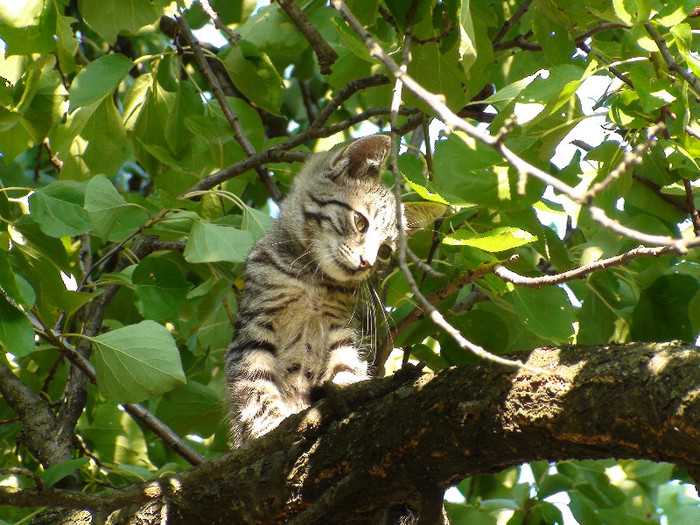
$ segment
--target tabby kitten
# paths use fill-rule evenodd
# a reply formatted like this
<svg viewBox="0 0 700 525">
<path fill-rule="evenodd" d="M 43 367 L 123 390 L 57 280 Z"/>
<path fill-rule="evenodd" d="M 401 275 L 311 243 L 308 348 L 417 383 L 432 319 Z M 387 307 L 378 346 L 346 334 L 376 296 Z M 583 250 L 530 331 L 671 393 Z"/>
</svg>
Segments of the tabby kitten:
<svg viewBox="0 0 700 525">
<path fill-rule="evenodd" d="M 390 139 L 382 134 L 357 140 L 342 149 L 312 156 L 296 177 L 275 224 L 253 248 L 247 259 L 245 282 L 240 298 L 234 338 L 226 353 L 227 394 L 233 441 L 236 446 L 262 435 L 274 428 L 286 417 L 310 406 L 312 390 L 329 381 L 342 386 L 369 378 L 366 356 L 360 344 L 359 316 L 354 314 L 360 298 L 363 282 L 387 266 L 397 243 L 394 194 L 380 182 L 381 169 L 389 151 Z M 403 204 L 406 224 L 411 222 L 411 204 Z"/>
</svg>

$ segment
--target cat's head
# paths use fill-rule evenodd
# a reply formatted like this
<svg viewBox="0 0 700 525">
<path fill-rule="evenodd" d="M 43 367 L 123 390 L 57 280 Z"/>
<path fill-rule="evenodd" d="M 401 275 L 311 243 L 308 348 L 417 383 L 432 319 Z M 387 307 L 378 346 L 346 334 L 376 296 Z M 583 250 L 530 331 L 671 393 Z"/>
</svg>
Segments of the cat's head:
<svg viewBox="0 0 700 525">
<path fill-rule="evenodd" d="M 337 282 L 361 282 L 388 265 L 397 246 L 398 233 L 396 225 L 395 196 L 381 181 L 381 172 L 390 149 L 390 138 L 385 135 L 375 135 L 359 139 L 340 149 L 312 157 L 296 177 L 289 195 L 283 204 L 280 219 L 288 231 L 293 231 L 311 255 L 315 268 Z M 444 207 L 432 206 L 428 203 L 406 203 L 402 205 L 404 225 L 407 232 L 426 225 L 444 212 Z"/>
</svg>

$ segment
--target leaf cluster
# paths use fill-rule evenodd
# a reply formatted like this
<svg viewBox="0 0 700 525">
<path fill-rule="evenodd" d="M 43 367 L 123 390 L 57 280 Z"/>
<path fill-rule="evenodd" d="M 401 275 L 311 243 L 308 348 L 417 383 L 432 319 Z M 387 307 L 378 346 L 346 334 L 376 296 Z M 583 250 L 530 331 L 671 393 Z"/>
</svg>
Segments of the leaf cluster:
<svg viewBox="0 0 700 525">
<path fill-rule="evenodd" d="M 210 2 L 219 23 L 234 31 L 235 40 L 214 36 L 207 2 L 26 0 L 20 9 L 12 2 L 0 2 L 0 349 L 0 364 L 33 392 L 35 407 L 53 415 L 58 434 L 68 429 L 65 455 L 50 461 L 22 440 L 22 432 L 32 432 L 5 391 L 0 402 L 0 448 L 3 464 L 40 472 L 48 484 L 74 479 L 83 490 L 98 491 L 185 468 L 188 463 L 147 419 L 135 420 L 126 405 L 138 403 L 177 434 L 175 439 L 208 460 L 229 448 L 221 403 L 223 353 L 232 338 L 245 255 L 269 227 L 277 210 L 269 181 L 285 194 L 304 155 L 369 132 L 388 131 L 394 77 L 334 8 L 319 0 L 294 3 L 336 55 L 329 74 L 321 73 L 318 48 L 277 3 L 261 6 L 250 0 Z M 345 2 L 383 52 L 399 62 L 404 45 L 412 48 L 406 73 L 457 113 L 503 141 L 519 158 L 583 193 L 603 184 L 588 202 L 576 201 L 525 173 L 488 144 L 443 123 L 431 102 L 406 89 L 396 131 L 403 138 L 398 163 L 404 198 L 449 204 L 450 214 L 410 239 L 411 250 L 440 273 L 410 264 L 422 292 L 464 337 L 492 353 L 504 355 L 540 346 L 638 341 L 696 340 L 700 331 L 700 262 L 697 249 L 635 258 L 556 286 L 524 287 L 492 273 L 500 264 L 527 278 L 558 274 L 629 252 L 640 244 L 597 220 L 589 208 L 591 201 L 614 221 L 644 233 L 676 239 L 700 236 L 698 161 L 700 155 L 698 29 L 694 2 L 628 1 L 470 2 L 466 0 L 349 0 Z M 554 494 L 568 493 L 570 510 L 581 523 L 654 523 L 680 515 L 697 517 L 698 508 L 672 480 L 687 476 L 671 466 L 633 462 L 532 464 L 533 481 L 523 480 L 521 468 L 468 479 L 457 486 L 465 501 L 446 508 L 456 523 L 494 523 L 503 512 L 513 513 L 508 523 L 563 523 L 561 508 L 545 500 Z M 376 323 L 392 338 L 377 344 L 393 350 L 386 371 L 397 369 L 404 358 L 422 361 L 433 371 L 478 360 L 425 316 L 402 272 L 395 268 L 380 279 L 379 292 L 386 306 Z M 204 73 L 181 19 L 196 32 L 219 88 Z M 73 380 L 87 370 L 80 359 L 94 366 L 94 382 Z M 24 488 L 33 482 L 18 475 L 9 482 Z M 244 139 L 232 131 L 231 113 L 240 125 Z M 647 131 L 660 122 L 665 129 L 651 137 Z M 589 138 L 574 134 L 580 129 L 597 130 Z M 11 509 L 12 520 L 27 516 L 23 510 Z M 632 154 L 631 168 L 617 169 Z"/>
</svg>

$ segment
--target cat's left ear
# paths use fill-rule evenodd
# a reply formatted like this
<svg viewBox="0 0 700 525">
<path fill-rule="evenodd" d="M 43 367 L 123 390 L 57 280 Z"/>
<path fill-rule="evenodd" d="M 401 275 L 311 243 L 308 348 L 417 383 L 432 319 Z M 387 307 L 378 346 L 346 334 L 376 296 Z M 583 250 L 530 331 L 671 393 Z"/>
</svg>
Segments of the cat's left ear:
<svg viewBox="0 0 700 525">
<path fill-rule="evenodd" d="M 390 151 L 391 138 L 387 135 L 373 135 L 356 140 L 339 152 L 333 160 L 331 166 L 331 178 L 335 180 L 342 175 L 353 178 L 379 177 L 383 166 Z"/>
<path fill-rule="evenodd" d="M 440 203 L 424 201 L 419 201 L 415 202 L 410 202 L 402 203 L 403 223 L 404 230 L 408 235 L 420 229 L 427 228 L 432 228 L 434 221 L 443 215 L 449 207 Z"/>
</svg>

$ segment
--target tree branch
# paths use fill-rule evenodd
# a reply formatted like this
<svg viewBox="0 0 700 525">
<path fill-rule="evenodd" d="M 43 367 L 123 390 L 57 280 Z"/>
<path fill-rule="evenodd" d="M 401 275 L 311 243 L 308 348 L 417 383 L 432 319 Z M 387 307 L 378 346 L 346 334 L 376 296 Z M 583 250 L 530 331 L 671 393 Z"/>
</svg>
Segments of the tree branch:
<svg viewBox="0 0 700 525">
<path fill-rule="evenodd" d="M 311 46 L 318 59 L 321 74 L 329 74 L 332 72 L 331 67 L 338 58 L 338 54 L 333 50 L 316 28 L 305 15 L 300 7 L 292 0 L 276 0 L 277 2 Z"/>
<path fill-rule="evenodd" d="M 528 10 L 532 0 L 524 0 L 516 12 L 507 20 L 504 23 L 497 34 L 492 41 L 494 45 L 499 43 L 507 34 L 510 29 L 517 24 L 517 23 Z"/>
<path fill-rule="evenodd" d="M 234 137 L 248 158 L 257 153 L 244 131 L 237 116 L 229 105 L 218 79 L 214 74 L 202 51 L 198 41 L 192 33 L 185 19 L 178 16 L 177 20 L 180 25 L 180 30 L 185 40 L 190 47 L 201 72 L 220 106 L 233 132 Z M 265 187 L 272 199 L 279 203 L 283 197 L 271 178 L 269 173 L 261 164 L 255 167 L 258 177 Z"/>
<path fill-rule="evenodd" d="M 518 257 L 512 257 L 508 261 L 489 264 L 484 264 L 475 269 L 463 273 L 451 281 L 444 287 L 431 293 L 426 299 L 431 305 L 435 305 L 444 300 L 450 297 L 466 285 L 476 281 L 491 273 L 494 273 L 496 268 L 502 265 L 513 261 Z M 389 332 L 389 337 L 382 348 L 378 349 L 378 353 L 374 367 L 379 370 L 386 360 L 393 344 L 393 341 L 399 333 L 419 319 L 424 314 L 425 310 L 423 305 L 419 304 L 408 314 L 397 323 Z"/>
<path fill-rule="evenodd" d="M 107 509 L 148 500 L 149 511 L 162 507 L 170 525 L 193 523 L 284 523 L 311 511 L 317 503 L 325 507 L 324 523 L 365 524 L 378 511 L 396 504 L 420 500 L 422 487 L 433 486 L 442 490 L 468 476 L 497 471 L 532 460 L 631 458 L 673 462 L 691 470 L 700 467 L 700 455 L 697 445 L 700 434 L 700 355 L 694 345 L 678 343 L 634 343 L 596 347 L 575 346 L 537 349 L 522 357 L 529 367 L 550 370 L 549 376 L 533 375 L 524 370 L 516 371 L 491 363 L 445 369 L 437 374 L 393 376 L 350 385 L 339 392 L 351 412 L 338 419 L 327 400 L 287 419 L 273 432 L 215 460 L 175 475 L 96 495 L 58 491 L 65 498 L 43 496 L 38 490 L 0 487 L 0 503 L 22 506 L 53 505 Z M 134 511 L 123 510 L 116 524 L 135 518 Z M 161 524 L 161 513 L 154 513 L 155 518 L 140 523 Z M 259 505 L 259 494 L 265 493 L 265 505 Z"/>
<path fill-rule="evenodd" d="M 23 425 L 21 437 L 22 441 L 36 458 L 47 468 L 58 463 L 71 459 L 71 441 L 66 441 L 62 434 L 58 432 L 58 423 L 47 403 L 17 377 L 5 363 L 3 358 L 0 362 L 0 392 L 7 403 L 19 416 Z"/>
<path fill-rule="evenodd" d="M 518 286 L 533 288 L 555 285 L 583 278 L 592 273 L 613 267 L 624 265 L 633 260 L 642 257 L 659 257 L 673 252 L 670 248 L 666 247 L 646 248 L 648 247 L 640 246 L 636 248 L 617 256 L 604 259 L 564 272 L 558 274 L 535 277 L 531 277 L 520 275 L 499 264 L 494 268 L 494 273 L 503 280 Z"/>
<path fill-rule="evenodd" d="M 373 76 L 354 80 L 343 86 L 333 98 L 328 103 L 310 125 L 309 128 L 314 129 L 320 128 L 328 119 L 336 109 L 340 107 L 343 103 L 359 90 L 381 85 L 388 84 L 389 80 L 388 76 L 383 74 L 373 75 Z"/>
<path fill-rule="evenodd" d="M 668 66 L 669 70 L 674 71 L 686 81 L 691 89 L 695 92 L 696 96 L 700 96 L 700 79 L 681 65 L 674 59 L 669 50 L 664 39 L 651 22 L 648 22 L 643 25 L 656 44 L 662 57 Z"/>
</svg>

